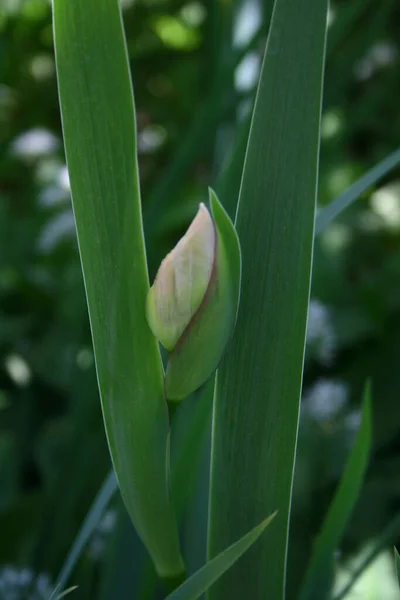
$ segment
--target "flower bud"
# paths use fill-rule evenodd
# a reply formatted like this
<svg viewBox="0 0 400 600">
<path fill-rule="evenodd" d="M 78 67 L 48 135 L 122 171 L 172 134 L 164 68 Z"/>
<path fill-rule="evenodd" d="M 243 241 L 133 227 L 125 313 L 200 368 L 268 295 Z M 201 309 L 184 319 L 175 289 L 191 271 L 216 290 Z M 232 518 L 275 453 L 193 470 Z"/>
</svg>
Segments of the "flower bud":
<svg viewBox="0 0 400 600">
<path fill-rule="evenodd" d="M 213 219 L 204 204 L 200 204 L 197 214 L 184 236 L 162 262 L 147 298 L 146 309 L 147 320 L 154 335 L 170 353 L 165 378 L 166 395 L 169 400 L 183 399 L 203 384 L 217 367 L 235 325 L 239 299 L 241 267 L 239 242 L 233 225 L 213 192 L 209 191 Z"/>
</svg>

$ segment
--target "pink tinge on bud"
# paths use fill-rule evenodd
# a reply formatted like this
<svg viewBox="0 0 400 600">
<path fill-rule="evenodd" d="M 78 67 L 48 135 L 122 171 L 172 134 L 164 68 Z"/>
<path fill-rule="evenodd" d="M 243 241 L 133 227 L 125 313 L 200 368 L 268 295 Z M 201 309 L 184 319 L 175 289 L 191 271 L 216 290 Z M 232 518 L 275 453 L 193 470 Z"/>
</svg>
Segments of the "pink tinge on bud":
<svg viewBox="0 0 400 600">
<path fill-rule="evenodd" d="M 201 203 L 198 211 L 188 230 L 175 247 L 165 258 L 162 262 L 147 298 L 146 309 L 147 320 L 152 331 L 155 336 L 167 350 L 172 350 L 198 309 L 206 293 L 212 273 L 216 248 L 216 233 L 213 221 L 205 205 Z"/>
</svg>

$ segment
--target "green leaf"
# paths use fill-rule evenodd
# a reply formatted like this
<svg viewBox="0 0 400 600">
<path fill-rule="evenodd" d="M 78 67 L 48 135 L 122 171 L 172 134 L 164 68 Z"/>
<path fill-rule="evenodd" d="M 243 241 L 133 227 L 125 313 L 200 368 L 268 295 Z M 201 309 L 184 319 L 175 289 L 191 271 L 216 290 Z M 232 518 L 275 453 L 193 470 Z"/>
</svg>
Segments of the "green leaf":
<svg viewBox="0 0 400 600">
<path fill-rule="evenodd" d="M 176 410 L 171 422 L 171 491 L 175 513 L 179 526 L 188 519 L 187 506 L 196 491 L 199 469 L 204 448 L 208 441 L 211 419 L 214 382 L 212 377 L 208 382 L 184 402 L 172 405 Z M 117 522 L 109 558 L 103 572 L 100 599 L 108 600 L 114 593 L 118 600 L 130 598 L 134 595 L 135 599 L 146 599 L 154 597 L 159 583 L 149 558 L 138 555 L 137 538 L 131 527 L 126 524 L 125 515 L 121 516 Z M 190 558 L 184 553 L 190 570 Z M 198 547 L 197 537 L 194 545 Z M 199 526 L 196 521 L 193 527 Z M 132 559 L 135 564 L 132 569 Z"/>
<path fill-rule="evenodd" d="M 239 239 L 233 224 L 224 208 L 218 199 L 217 195 L 210 188 L 210 204 L 213 217 L 218 234 L 218 238 L 223 246 L 229 277 L 229 283 L 231 290 L 231 296 L 232 300 L 234 325 L 236 321 L 239 305 L 241 281 L 241 252 Z"/>
<path fill-rule="evenodd" d="M 320 533 L 316 541 L 312 556 L 306 572 L 303 585 L 300 594 L 300 600 L 321 600 L 322 596 L 320 590 L 329 574 L 333 564 L 334 554 L 340 543 L 347 523 L 357 500 L 363 483 L 372 444 L 372 417 L 370 385 L 367 385 L 364 398 L 361 424 L 352 450 L 340 483 L 329 509 Z"/>
<path fill-rule="evenodd" d="M 400 148 L 388 156 L 360 178 L 360 179 L 351 186 L 341 195 L 334 200 L 327 206 L 320 211 L 316 219 L 315 231 L 315 235 L 320 234 L 329 224 L 335 218 L 355 201 L 372 186 L 397 166 L 400 162 Z"/>
<path fill-rule="evenodd" d="M 120 498 L 116 501 L 113 505 L 116 515 L 115 525 L 112 532 L 107 541 L 107 547 L 99 577 L 96 595 L 96 600 L 110 600 L 114 598 L 121 600 L 137 600 L 141 598 L 139 591 L 145 575 L 145 569 L 150 573 L 154 582 L 154 590 L 160 583 L 149 555 L 145 553 L 129 516 Z"/>
<path fill-rule="evenodd" d="M 292 482 L 296 445 L 308 302 L 309 298 L 316 193 L 322 87 L 327 9 L 327 2 L 319 0 L 276 0 L 253 116 L 240 194 L 236 225 L 242 249 L 243 267 L 241 299 L 235 334 L 218 371 L 214 410 L 209 536 L 209 557 L 214 556 L 268 513 L 278 508 L 280 517 L 269 535 L 221 580 L 208 594 L 214 600 L 260 598 L 281 599 L 284 593 L 285 563 Z"/>
<path fill-rule="evenodd" d="M 193 493 L 198 474 L 198 469 L 203 447 L 210 432 L 214 381 L 211 377 L 208 382 L 182 403 L 178 405 L 177 411 L 173 418 L 171 430 L 171 485 L 175 511 L 179 522 L 181 521 L 188 501 Z"/>
<path fill-rule="evenodd" d="M 276 515 L 274 512 L 271 516 L 266 519 L 256 527 L 226 549 L 196 572 L 171 594 L 165 600 L 195 600 L 223 575 L 246 551 L 260 536 Z"/>
<path fill-rule="evenodd" d="M 395 563 L 396 573 L 399 585 L 400 587 L 400 556 L 396 548 L 394 548 L 394 553 Z"/>
<path fill-rule="evenodd" d="M 107 476 L 94 501 L 76 537 L 59 575 L 57 579 L 59 588 L 63 589 L 67 582 L 82 552 L 91 536 L 98 525 L 112 497 L 118 488 L 117 482 L 113 470 Z"/>
<path fill-rule="evenodd" d="M 118 0 L 54 0 L 54 27 L 57 71 L 64 137 L 81 259 L 84 276 L 103 413 L 111 455 L 121 492 L 136 529 L 149 552 L 160 575 L 168 577 L 183 572 L 176 525 L 171 504 L 166 472 L 167 456 L 168 415 L 164 394 L 163 370 L 157 343 L 149 329 L 145 317 L 145 300 L 149 287 L 142 225 L 136 147 L 135 115 L 127 55 Z"/>
<path fill-rule="evenodd" d="M 77 587 L 79 586 L 73 586 L 67 589 L 56 597 L 55 600 L 60 600 L 65 597 L 69 594 L 79 588 Z"/>
<path fill-rule="evenodd" d="M 60 587 L 60 583 L 53 591 L 51 595 L 48 600 L 60 600 L 69 594 L 79 588 L 77 587 L 79 586 L 73 586 L 65 590 L 56 596 L 55 595 Z"/>
</svg>

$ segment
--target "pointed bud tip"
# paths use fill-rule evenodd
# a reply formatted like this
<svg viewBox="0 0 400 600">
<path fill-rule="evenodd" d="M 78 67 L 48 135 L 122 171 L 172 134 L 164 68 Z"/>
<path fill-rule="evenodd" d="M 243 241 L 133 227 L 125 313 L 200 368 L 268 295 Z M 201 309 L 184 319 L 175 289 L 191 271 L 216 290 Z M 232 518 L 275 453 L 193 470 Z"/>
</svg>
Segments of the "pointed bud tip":
<svg viewBox="0 0 400 600">
<path fill-rule="evenodd" d="M 211 216 L 205 205 L 201 203 L 197 213 L 185 234 L 170 253 L 165 258 L 162 262 L 147 298 L 146 309 L 147 320 L 152 331 L 155 336 L 167 350 L 172 350 L 185 329 L 200 306 L 208 287 L 214 263 L 216 233 Z"/>
</svg>

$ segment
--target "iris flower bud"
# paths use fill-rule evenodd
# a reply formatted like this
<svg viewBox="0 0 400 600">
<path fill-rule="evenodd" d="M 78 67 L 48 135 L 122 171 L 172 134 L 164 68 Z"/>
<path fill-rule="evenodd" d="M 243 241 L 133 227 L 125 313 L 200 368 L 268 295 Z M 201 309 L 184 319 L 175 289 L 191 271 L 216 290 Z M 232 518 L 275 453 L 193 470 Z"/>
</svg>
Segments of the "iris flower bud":
<svg viewBox="0 0 400 600">
<path fill-rule="evenodd" d="M 214 193 L 210 190 L 211 216 L 204 204 L 200 204 L 197 214 L 186 233 L 162 262 L 147 298 L 146 309 L 147 320 L 154 335 L 170 353 L 165 376 L 166 397 L 170 400 L 181 400 L 201 386 L 217 367 L 235 325 L 239 301 L 241 268 L 240 245 L 234 226 Z"/>
</svg>

